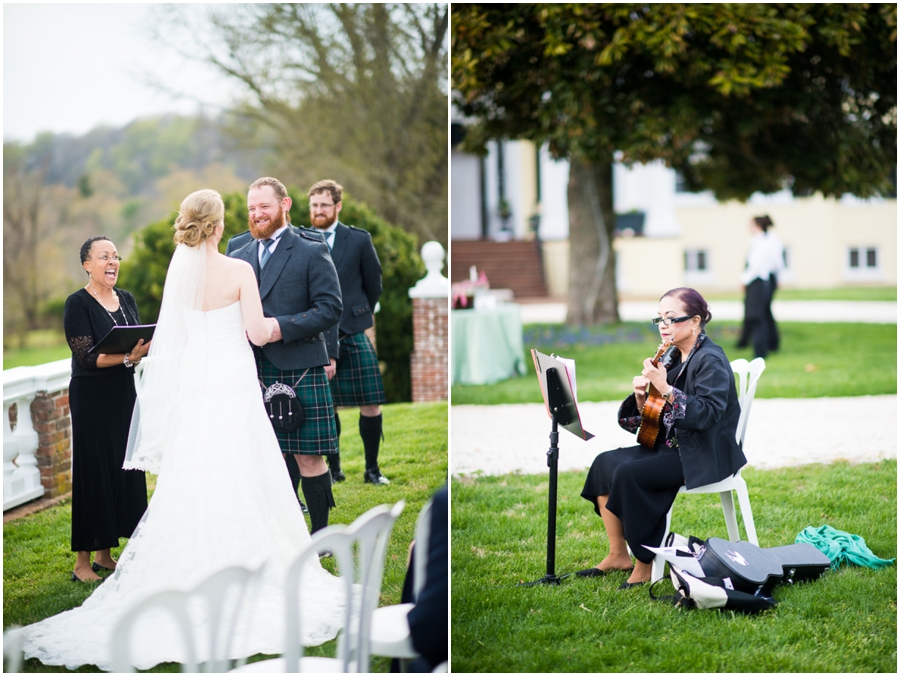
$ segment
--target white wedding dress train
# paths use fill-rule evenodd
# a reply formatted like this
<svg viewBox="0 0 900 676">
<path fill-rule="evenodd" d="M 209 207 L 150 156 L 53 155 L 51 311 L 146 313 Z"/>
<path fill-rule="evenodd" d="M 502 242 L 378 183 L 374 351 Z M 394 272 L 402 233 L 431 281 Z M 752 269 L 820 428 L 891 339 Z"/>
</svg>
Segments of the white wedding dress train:
<svg viewBox="0 0 900 676">
<path fill-rule="evenodd" d="M 35 657 L 45 664 L 74 668 L 87 663 L 109 670 L 111 635 L 119 615 L 139 600 L 163 589 L 189 589 L 221 568 L 237 565 L 253 568 L 267 562 L 260 587 L 244 603 L 230 657 L 237 658 L 261 653 L 279 654 L 284 650 L 284 574 L 310 537 L 276 439 L 263 407 L 252 351 L 245 337 L 239 302 L 213 311 L 183 310 L 187 341 L 177 363 L 191 390 L 181 394 L 167 421 L 168 450 L 162 457 L 156 489 L 144 517 L 122 553 L 116 570 L 81 606 L 26 627 L 25 658 Z M 345 602 L 340 581 L 314 562 L 306 575 L 300 600 L 305 645 L 317 645 L 337 635 Z M 162 613 L 133 631 L 130 644 L 134 667 L 145 670 L 161 662 L 183 662 L 186 653 L 173 623 Z M 201 642 L 201 661 L 209 658 Z M 205 629 L 195 626 L 195 636 Z"/>
</svg>

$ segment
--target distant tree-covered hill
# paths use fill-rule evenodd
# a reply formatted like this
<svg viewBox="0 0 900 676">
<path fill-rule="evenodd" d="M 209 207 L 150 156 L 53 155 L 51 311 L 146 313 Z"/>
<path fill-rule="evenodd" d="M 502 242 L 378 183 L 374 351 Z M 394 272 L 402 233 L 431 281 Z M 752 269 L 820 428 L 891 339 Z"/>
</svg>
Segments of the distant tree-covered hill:
<svg viewBox="0 0 900 676">
<path fill-rule="evenodd" d="M 139 119 L 120 128 L 100 126 L 83 135 L 41 133 L 30 143 L 4 142 L 4 327 L 6 335 L 19 335 L 42 326 L 58 324 L 58 313 L 64 298 L 83 283 L 84 275 L 79 258 L 80 243 L 92 235 L 105 235 L 112 238 L 122 256 L 130 253 L 133 232 L 176 211 L 185 194 L 207 186 L 223 193 L 245 189 L 248 183 L 265 172 L 267 152 L 234 134 L 234 122 L 198 116 L 166 115 Z"/>
</svg>

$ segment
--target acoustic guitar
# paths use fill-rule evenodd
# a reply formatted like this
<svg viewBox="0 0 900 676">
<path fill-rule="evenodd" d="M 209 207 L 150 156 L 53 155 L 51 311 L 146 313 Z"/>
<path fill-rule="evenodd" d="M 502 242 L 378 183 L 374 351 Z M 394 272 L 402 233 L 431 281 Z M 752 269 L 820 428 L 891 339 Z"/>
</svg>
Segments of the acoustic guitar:
<svg viewBox="0 0 900 676">
<path fill-rule="evenodd" d="M 661 415 L 666 401 L 652 383 L 648 384 L 646 403 L 641 412 L 642 420 L 637 433 L 637 439 L 640 444 L 651 449 L 655 446 L 661 426 Z M 659 360 L 671 346 L 671 342 L 661 343 L 651 362 L 654 367 L 658 365 Z"/>
</svg>

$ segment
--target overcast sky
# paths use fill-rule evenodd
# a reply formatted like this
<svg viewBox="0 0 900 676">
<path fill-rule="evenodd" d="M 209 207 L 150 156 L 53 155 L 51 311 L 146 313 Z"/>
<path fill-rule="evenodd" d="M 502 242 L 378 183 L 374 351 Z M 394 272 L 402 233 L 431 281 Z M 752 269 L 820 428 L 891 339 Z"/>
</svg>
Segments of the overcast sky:
<svg viewBox="0 0 900 676">
<path fill-rule="evenodd" d="M 3 10 L 3 139 L 29 142 L 41 131 L 84 133 L 101 123 L 121 126 L 139 117 L 166 112 L 194 113 L 197 109 L 197 103 L 159 92 L 147 84 L 143 72 L 150 70 L 182 91 L 192 88 L 208 101 L 222 101 L 228 88 L 213 72 L 198 64 L 192 65 L 151 42 L 146 27 L 151 15 L 151 4 L 5 4 Z"/>
</svg>

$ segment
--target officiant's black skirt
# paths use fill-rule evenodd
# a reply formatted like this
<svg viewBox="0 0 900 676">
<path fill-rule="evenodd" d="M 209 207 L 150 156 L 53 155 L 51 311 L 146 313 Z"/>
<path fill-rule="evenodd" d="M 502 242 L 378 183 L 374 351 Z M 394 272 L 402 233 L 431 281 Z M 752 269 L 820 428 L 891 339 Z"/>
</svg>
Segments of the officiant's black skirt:
<svg viewBox="0 0 900 676">
<path fill-rule="evenodd" d="M 599 454 L 593 462 L 585 481 L 581 496 L 593 504 L 595 513 L 601 514 L 596 500 L 597 496 L 608 495 L 607 508 L 622 521 L 625 538 L 635 557 L 645 563 L 653 562 L 654 554 L 643 548 L 644 544 L 655 547 L 660 545 L 665 535 L 665 522 L 666 516 L 680 488 L 684 483 L 683 470 L 677 449 L 662 445 L 652 450 L 640 445 L 616 449 Z"/>
<path fill-rule="evenodd" d="M 96 551 L 119 546 L 119 538 L 130 538 L 148 505 L 144 471 L 122 469 L 135 399 L 133 369 L 113 367 L 103 370 L 109 372 L 96 376 L 71 378 L 69 389 L 69 404 L 72 426 L 72 516 L 71 551 Z"/>
<path fill-rule="evenodd" d="M 294 388 L 303 410 L 304 420 L 298 429 L 291 432 L 275 431 L 283 453 L 314 455 L 330 455 L 338 452 L 337 437 L 332 396 L 327 376 L 322 366 L 309 368 L 305 376 L 306 369 L 294 370 L 280 370 L 266 358 L 262 350 L 254 350 L 256 357 L 259 376 L 266 388 L 277 382 L 284 383 Z M 303 379 L 296 385 L 302 375 Z"/>
</svg>

